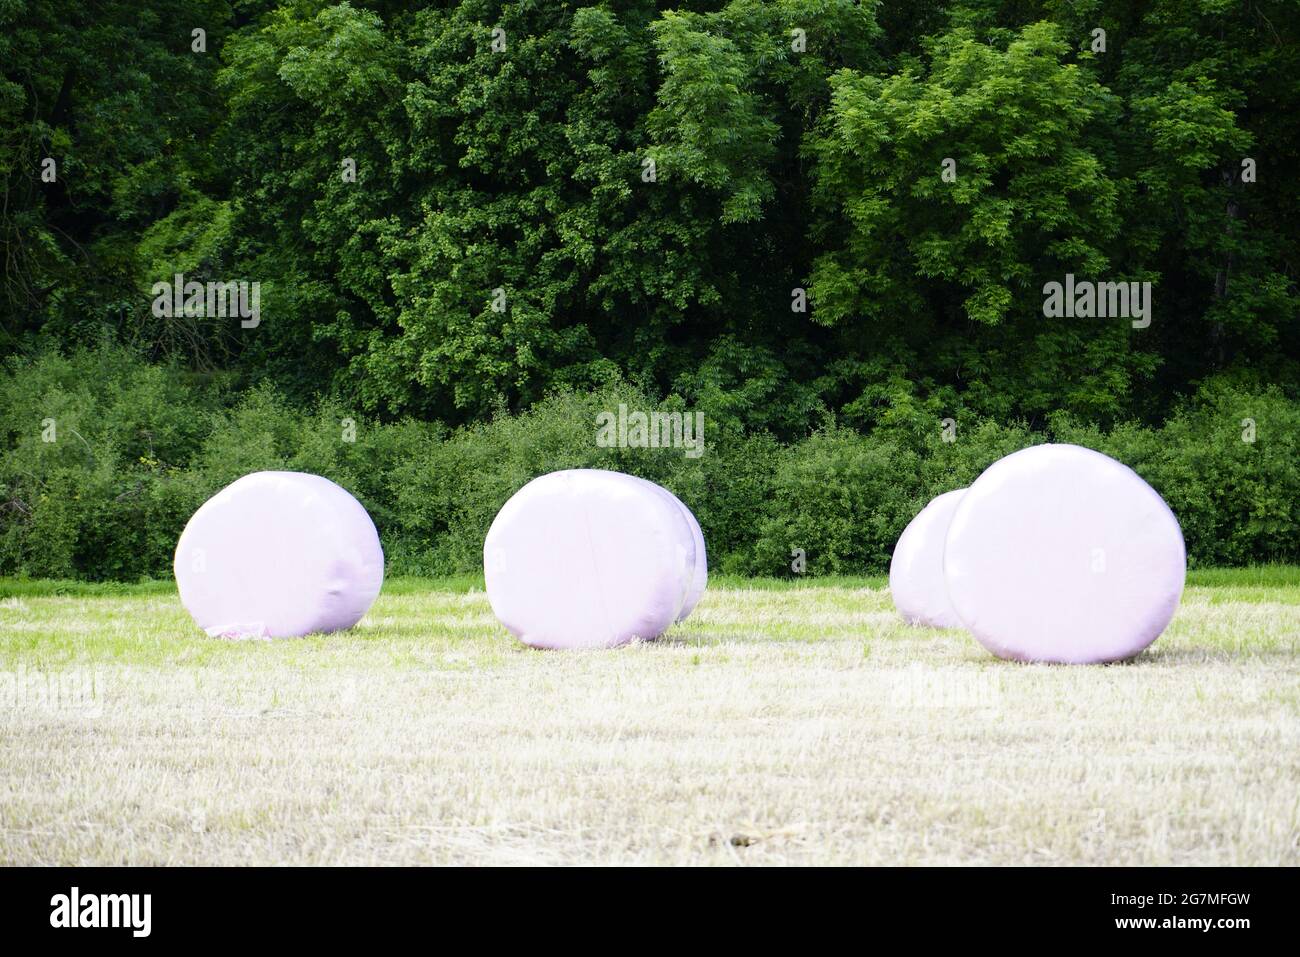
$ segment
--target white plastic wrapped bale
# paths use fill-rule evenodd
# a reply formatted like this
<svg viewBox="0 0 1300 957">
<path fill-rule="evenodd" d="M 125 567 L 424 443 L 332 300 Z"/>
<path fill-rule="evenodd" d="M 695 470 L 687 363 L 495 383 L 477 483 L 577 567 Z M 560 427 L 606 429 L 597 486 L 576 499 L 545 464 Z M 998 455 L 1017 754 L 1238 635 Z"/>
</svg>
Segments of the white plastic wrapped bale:
<svg viewBox="0 0 1300 957">
<path fill-rule="evenodd" d="M 346 629 L 358 623 L 379 593 L 383 582 L 384 557 L 375 527 L 364 507 L 344 489 L 323 477 L 304 473 L 273 471 L 252 473 L 235 481 L 201 506 L 185 527 L 176 549 L 174 567 L 182 604 L 207 634 L 231 637 L 287 637 Z"/>
<path fill-rule="evenodd" d="M 966 490 L 951 519 L 943 558 L 951 603 L 964 624 L 987 649 L 1004 658 L 1055 663 L 1099 663 L 1124 659 L 1139 653 L 1161 634 L 1179 605 L 1187 564 L 1179 523 L 1159 494 L 1128 467 L 1098 452 L 1072 445 L 1048 444 L 1019 451 L 994 463 Z"/>
<path fill-rule="evenodd" d="M 895 547 L 890 566 L 889 581 L 892 598 L 899 613 L 909 623 L 940 628 L 960 628 L 963 624 L 949 601 L 943 566 L 944 546 L 951 518 L 966 489 L 958 489 L 938 496 L 925 506 L 906 527 Z"/>
<path fill-rule="evenodd" d="M 684 620 L 695 608 L 707 587 L 708 573 L 706 544 L 698 521 L 691 510 L 674 495 L 673 497 L 681 509 L 691 531 L 695 548 L 692 575 L 683 606 L 677 617 L 678 621 Z"/>
<path fill-rule="evenodd" d="M 660 485 L 638 477 L 627 476 L 647 485 L 671 499 L 681 511 L 691 532 L 693 549 L 692 562 L 692 574 L 683 605 L 677 616 L 677 621 L 681 621 L 688 617 L 698 603 L 707 586 L 707 552 L 702 530 L 694 514 L 674 493 Z"/>
<path fill-rule="evenodd" d="M 484 544 L 485 579 L 491 608 L 506 628 L 526 644 L 540 648 L 567 649 L 613 647 L 637 639 L 650 640 L 660 635 L 682 613 L 697 577 L 695 540 L 687 510 L 660 486 L 616 472 L 580 469 L 549 473 L 526 484 L 503 506 L 491 526 Z"/>
</svg>

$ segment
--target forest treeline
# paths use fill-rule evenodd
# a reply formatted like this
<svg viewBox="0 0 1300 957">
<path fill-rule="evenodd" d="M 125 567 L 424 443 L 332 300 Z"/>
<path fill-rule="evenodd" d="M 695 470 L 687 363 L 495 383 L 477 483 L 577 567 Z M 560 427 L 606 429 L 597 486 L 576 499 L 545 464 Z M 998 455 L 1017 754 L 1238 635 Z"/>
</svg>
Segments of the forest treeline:
<svg viewBox="0 0 1300 957">
<path fill-rule="evenodd" d="M 1298 7 L 1290 0 L 1087 0 L 582 2 L 233 0 L 0 0 L 0 357 L 4 365 L 0 570 L 102 576 L 165 573 L 157 547 L 112 565 L 94 559 L 97 530 L 156 484 L 203 472 L 176 495 L 161 541 L 219 472 L 206 457 L 237 409 L 276 407 L 290 424 L 324 414 L 449 448 L 555 411 L 615 395 L 704 412 L 709 452 L 665 480 L 718 497 L 746 462 L 764 462 L 767 531 L 749 525 L 748 507 L 699 514 L 738 570 L 783 570 L 808 504 L 822 478 L 759 454 L 819 456 L 824 447 L 887 468 L 894 445 L 917 457 L 915 481 L 893 483 L 910 496 L 867 536 L 883 543 L 920 494 L 955 486 L 966 471 L 921 473 L 948 454 L 981 460 L 980 429 L 1035 442 L 1069 435 L 1179 437 L 1182 468 L 1235 461 L 1231 487 L 1191 492 L 1183 507 L 1205 517 L 1192 553 L 1207 562 L 1296 557 L 1300 526 L 1292 473 L 1269 457 L 1292 453 L 1300 382 L 1300 72 Z M 1067 279 L 1150 288 L 1148 319 L 1044 315 L 1044 287 Z M 168 405 L 192 415 L 171 444 L 149 443 L 171 427 L 94 396 L 53 370 L 105 368 L 114 374 L 93 388 L 131 396 L 125 382 L 164 382 L 179 390 Z M 257 319 L 159 306 L 158 284 L 257 284 Z M 650 476 L 661 456 L 575 447 L 522 466 L 593 457 Z M 881 566 L 878 545 L 830 547 L 824 540 L 822 570 Z M 1208 511 L 1229 496 L 1256 496 L 1253 532 L 1235 531 Z M 271 442 L 238 462 L 295 462 L 302 451 Z M 63 494 L 82 504 L 61 518 L 47 512 L 53 539 L 37 535 L 41 511 Z M 72 416 L 83 424 L 54 442 L 42 441 L 42 421 Z M 84 420 L 110 407 L 136 430 Z M 353 465 L 360 487 L 386 467 Z M 401 510 L 371 494 L 381 522 Z M 445 529 L 451 512 L 425 517 Z"/>
</svg>

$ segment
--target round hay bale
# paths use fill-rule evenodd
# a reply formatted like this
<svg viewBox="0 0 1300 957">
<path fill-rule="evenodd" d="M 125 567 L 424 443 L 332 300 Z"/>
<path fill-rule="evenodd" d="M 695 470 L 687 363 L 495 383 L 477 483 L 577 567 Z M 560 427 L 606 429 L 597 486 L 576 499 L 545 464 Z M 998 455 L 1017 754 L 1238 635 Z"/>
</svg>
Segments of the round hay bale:
<svg viewBox="0 0 1300 957">
<path fill-rule="evenodd" d="M 994 463 L 968 488 L 952 516 L 945 545 L 944 566 L 950 601 L 964 624 L 987 649 L 1006 659 L 1063 663 L 1098 663 L 1124 659 L 1139 653 L 1160 635 L 1177 609 L 1187 572 L 1184 544 L 1178 522 L 1159 494 L 1128 467 L 1098 452 L 1072 445 L 1048 444 L 1019 451 Z"/>
<path fill-rule="evenodd" d="M 199 626 L 209 634 L 231 637 L 288 637 L 349 628 L 359 621 L 381 591 L 385 560 L 375 527 L 364 507 L 344 489 L 319 475 L 268 470 L 244 476 L 217 493 L 196 511 L 180 536 L 173 561 L 181 601 Z"/>
<path fill-rule="evenodd" d="M 943 566 L 944 547 L 951 518 L 966 489 L 958 489 L 938 496 L 925 506 L 906 527 L 896 544 L 891 561 L 889 576 L 891 596 L 900 615 L 909 623 L 940 628 L 960 628 L 963 624 L 949 601 Z"/>
<path fill-rule="evenodd" d="M 646 481 L 612 471 L 580 469 L 555 472 L 532 480 L 507 501 L 494 520 L 484 543 L 485 578 L 490 605 L 500 621 L 524 643 L 540 648 L 568 649 L 614 647 L 636 639 L 651 640 L 667 629 L 682 611 L 696 575 L 694 538 L 685 511 L 667 491 Z"/>
</svg>

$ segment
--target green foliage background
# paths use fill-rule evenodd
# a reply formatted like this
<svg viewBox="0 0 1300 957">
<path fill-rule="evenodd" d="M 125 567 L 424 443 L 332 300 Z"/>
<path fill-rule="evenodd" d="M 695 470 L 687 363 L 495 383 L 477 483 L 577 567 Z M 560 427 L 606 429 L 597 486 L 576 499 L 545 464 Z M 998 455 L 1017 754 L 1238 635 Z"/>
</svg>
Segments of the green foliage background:
<svg viewBox="0 0 1300 957">
<path fill-rule="evenodd" d="M 339 480 L 372 509 L 395 570 L 471 570 L 494 510 L 530 476 L 573 464 L 619 468 L 670 484 L 700 515 L 716 565 L 737 572 L 782 573 L 799 546 L 812 573 L 883 568 L 898 532 L 927 496 L 967 483 L 997 456 L 1039 440 L 1077 441 L 1116 455 L 1154 483 L 1178 514 L 1197 563 L 1300 559 L 1300 302 L 1295 281 L 1300 254 L 1300 17 L 1294 0 L 854 2 L 843 0 L 558 3 L 271 0 L 0 0 L 0 360 L 0 573 L 118 578 L 166 575 L 176 535 L 195 506 L 224 483 L 254 468 L 304 468 Z M 594 415 L 617 404 L 705 411 L 707 454 L 595 448 Z M 1154 284 L 1151 328 L 1119 320 L 1043 318 L 1042 285 L 1065 275 Z M 261 282 L 262 322 L 152 316 L 150 286 L 179 272 L 196 280 Z M 356 443 L 339 440 L 344 417 L 359 423 Z M 957 421 L 957 442 L 941 442 L 941 419 Z M 808 311 L 791 310 L 795 287 L 808 290 Z M 57 182 L 40 179 L 46 156 L 57 160 Z M 53 418 L 59 439 L 41 442 L 42 421 Z M 946 157 L 957 161 L 955 183 L 939 176 Z M 1106 30 L 1106 52 L 1092 51 L 1094 28 Z M 1244 418 L 1256 421 L 1257 441 L 1242 441 Z M 1256 161 L 1257 182 L 1242 181 L 1245 158 Z M 206 51 L 192 50 L 193 29 L 206 30 Z"/>
</svg>

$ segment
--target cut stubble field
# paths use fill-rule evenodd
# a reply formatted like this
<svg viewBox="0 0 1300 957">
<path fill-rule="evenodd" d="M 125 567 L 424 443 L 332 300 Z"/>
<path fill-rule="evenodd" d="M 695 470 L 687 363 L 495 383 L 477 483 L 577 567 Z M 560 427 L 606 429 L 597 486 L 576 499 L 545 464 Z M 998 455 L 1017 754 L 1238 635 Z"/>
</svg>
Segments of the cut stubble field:
<svg viewBox="0 0 1300 957">
<path fill-rule="evenodd" d="M 192 625 L 169 582 L 123 588 L 0 580 L 0 862 L 7 864 L 1286 864 L 1300 861 L 1300 568 L 1196 572 L 1168 631 L 1134 662 L 1102 667 L 1023 665 L 996 660 L 964 633 L 913 628 L 899 621 L 881 579 L 840 579 L 804 584 L 717 579 L 691 618 L 656 642 L 597 652 L 538 652 L 521 647 L 495 622 L 479 582 L 392 580 L 360 626 L 343 634 L 267 642 L 208 639 Z"/>
</svg>

